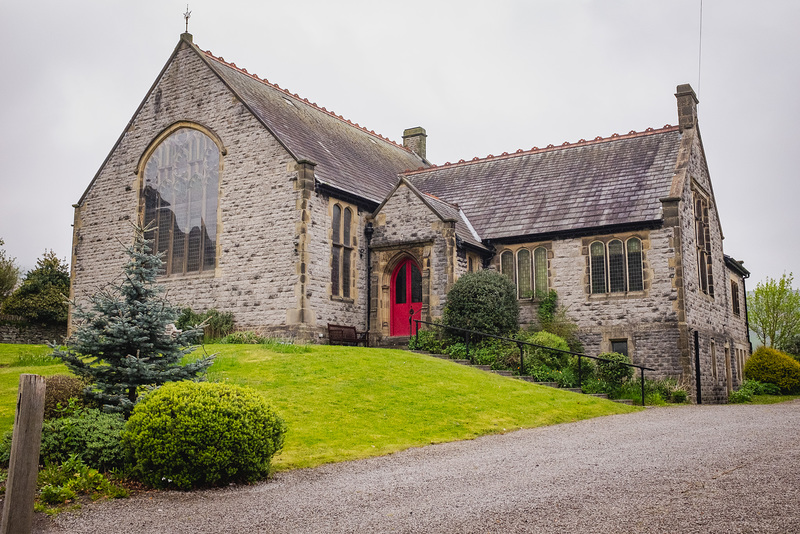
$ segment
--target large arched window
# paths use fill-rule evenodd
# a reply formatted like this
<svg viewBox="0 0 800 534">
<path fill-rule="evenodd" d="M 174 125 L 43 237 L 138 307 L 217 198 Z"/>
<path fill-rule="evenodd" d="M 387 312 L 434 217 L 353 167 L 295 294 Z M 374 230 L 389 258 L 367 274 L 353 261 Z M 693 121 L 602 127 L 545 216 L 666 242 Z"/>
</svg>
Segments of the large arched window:
<svg viewBox="0 0 800 534">
<path fill-rule="evenodd" d="M 190 128 L 179 128 L 162 141 L 147 160 L 144 170 L 142 195 L 144 207 L 143 220 L 145 227 L 151 224 L 154 228 L 145 236 L 153 242 L 154 250 L 163 255 L 164 264 L 162 273 L 167 275 L 200 272 L 214 269 L 216 265 L 217 215 L 219 184 L 220 150 L 212 139 L 201 132 Z"/>
</svg>

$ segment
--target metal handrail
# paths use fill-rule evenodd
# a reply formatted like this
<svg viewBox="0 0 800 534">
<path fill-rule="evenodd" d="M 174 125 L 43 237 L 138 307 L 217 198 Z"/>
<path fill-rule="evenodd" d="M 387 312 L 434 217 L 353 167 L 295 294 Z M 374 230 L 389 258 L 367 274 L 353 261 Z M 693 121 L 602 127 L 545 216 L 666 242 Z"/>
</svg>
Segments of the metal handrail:
<svg viewBox="0 0 800 534">
<path fill-rule="evenodd" d="M 467 359 L 474 365 L 474 359 L 470 354 L 469 350 L 470 334 L 476 334 L 480 336 L 493 338 L 516 343 L 520 351 L 520 375 L 524 374 L 524 354 L 523 345 L 541 348 L 566 354 L 573 355 L 578 357 L 578 388 L 581 388 L 581 358 L 587 358 L 615 363 L 639 369 L 642 394 L 642 406 L 645 406 L 644 370 L 655 371 L 654 369 L 630 363 L 618 362 L 604 358 L 546 346 L 506 337 L 484 332 L 457 327 L 415 319 L 414 320 L 412 315 L 409 319 L 410 330 L 414 332 L 417 344 L 419 340 L 419 325 L 424 324 L 447 329 L 459 331 L 464 333 Z M 416 323 L 416 329 L 412 329 L 412 323 Z"/>
</svg>

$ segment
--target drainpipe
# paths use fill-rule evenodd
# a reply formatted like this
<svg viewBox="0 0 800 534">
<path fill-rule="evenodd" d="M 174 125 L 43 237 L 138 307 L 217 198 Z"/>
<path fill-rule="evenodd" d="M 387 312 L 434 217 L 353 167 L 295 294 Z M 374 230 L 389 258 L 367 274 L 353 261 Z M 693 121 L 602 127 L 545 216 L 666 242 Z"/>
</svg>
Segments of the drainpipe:
<svg viewBox="0 0 800 534">
<path fill-rule="evenodd" d="M 366 253 L 367 257 L 366 261 L 367 291 L 366 315 L 367 337 L 371 328 L 370 322 L 371 310 L 371 239 L 374 232 L 373 226 L 371 222 L 367 222 L 364 231 L 366 242 Z"/>
<path fill-rule="evenodd" d="M 697 404 L 702 404 L 701 385 L 700 358 L 699 337 L 699 333 L 696 329 L 693 333 L 694 335 L 695 363 L 696 392 L 696 396 Z"/>
<path fill-rule="evenodd" d="M 747 300 L 746 279 L 749 278 L 749 274 L 742 276 L 742 282 L 744 298 L 745 323 L 746 325 L 746 338 L 748 341 L 750 355 L 753 351 L 752 347 L 752 343 L 750 340 L 749 315 L 748 313 Z"/>
</svg>

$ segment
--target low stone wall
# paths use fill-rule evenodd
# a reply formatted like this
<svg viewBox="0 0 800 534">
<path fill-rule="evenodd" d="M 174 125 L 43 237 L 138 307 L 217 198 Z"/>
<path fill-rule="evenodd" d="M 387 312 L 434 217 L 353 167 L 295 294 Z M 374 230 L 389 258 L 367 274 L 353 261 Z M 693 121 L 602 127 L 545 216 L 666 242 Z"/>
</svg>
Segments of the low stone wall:
<svg viewBox="0 0 800 534">
<path fill-rule="evenodd" d="M 66 325 L 60 326 L 56 326 L 36 324 L 29 323 L 19 316 L 0 316 L 0 343 L 23 344 L 42 344 L 50 342 L 62 342 L 67 334 L 67 329 Z"/>
</svg>

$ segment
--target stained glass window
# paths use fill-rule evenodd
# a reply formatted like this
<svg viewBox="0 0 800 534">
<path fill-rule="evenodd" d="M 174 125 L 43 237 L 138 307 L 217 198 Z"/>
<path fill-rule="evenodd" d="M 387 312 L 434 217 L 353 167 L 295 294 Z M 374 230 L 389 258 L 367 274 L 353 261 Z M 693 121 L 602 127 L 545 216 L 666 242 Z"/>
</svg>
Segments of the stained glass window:
<svg viewBox="0 0 800 534">
<path fill-rule="evenodd" d="M 537 247 L 534 251 L 534 280 L 536 297 L 540 298 L 545 296 L 548 290 L 547 252 L 547 250 L 543 247 Z"/>
<path fill-rule="evenodd" d="M 626 242 L 627 252 L 628 278 L 629 291 L 643 291 L 643 276 L 642 253 L 642 248 L 641 241 L 637 238 L 631 238 Z"/>
<path fill-rule="evenodd" d="M 351 277 L 352 269 L 351 263 L 352 253 L 351 238 L 352 210 L 348 208 L 342 209 L 338 203 L 333 206 L 332 227 L 331 288 L 332 295 L 350 298 Z"/>
<path fill-rule="evenodd" d="M 513 283 L 515 280 L 515 273 L 514 256 L 511 251 L 506 251 L 501 254 L 501 273 L 509 278 Z"/>
<path fill-rule="evenodd" d="M 626 289 L 625 264 L 625 258 L 623 250 L 623 243 L 619 240 L 613 240 L 608 243 L 608 258 L 609 270 L 610 292 L 624 292 Z"/>
<path fill-rule="evenodd" d="M 164 265 L 163 274 L 180 274 L 213 270 L 216 265 L 217 215 L 220 155 L 218 147 L 213 140 L 198 130 L 187 128 L 180 128 L 163 140 L 148 159 L 145 166 L 143 186 L 144 226 L 155 226 L 145 237 L 153 241 L 154 250 L 163 254 Z"/>
<path fill-rule="evenodd" d="M 532 278 L 531 265 L 531 256 L 529 250 L 522 248 L 517 253 L 517 262 L 518 298 L 532 298 L 531 282 Z"/>
<path fill-rule="evenodd" d="M 590 247 L 590 260 L 591 282 L 591 293 L 606 293 L 605 248 L 604 243 L 598 242 L 593 242 Z"/>
</svg>

